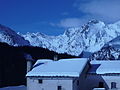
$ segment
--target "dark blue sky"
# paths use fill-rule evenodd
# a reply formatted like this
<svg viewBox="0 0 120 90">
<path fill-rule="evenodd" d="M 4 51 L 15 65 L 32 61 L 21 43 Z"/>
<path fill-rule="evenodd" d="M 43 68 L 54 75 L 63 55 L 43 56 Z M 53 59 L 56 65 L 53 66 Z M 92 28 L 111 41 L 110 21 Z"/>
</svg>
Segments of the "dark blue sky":
<svg viewBox="0 0 120 90">
<path fill-rule="evenodd" d="M 109 3 L 112 0 L 101 0 L 101 2 L 100 2 L 96 0 L 55 0 L 0 0 L 0 23 L 9 27 L 13 29 L 17 32 L 25 33 L 28 32 L 40 32 L 44 33 L 48 35 L 58 35 L 64 32 L 65 29 L 70 27 L 79 26 L 89 19 L 95 18 L 98 19 L 108 22 L 113 22 L 119 19 L 120 14 L 116 12 L 119 10 L 120 4 L 119 0 L 115 0 L 115 2 Z M 110 9 L 114 10 L 113 14 L 110 13 Z M 103 7 L 104 9 L 107 5 L 107 9 L 104 10 Z M 108 8 L 112 5 L 113 8 Z M 114 16 L 116 18 L 111 18 Z M 100 10 L 98 12 L 97 8 L 98 9 Z M 112 19 L 110 20 L 109 20 L 110 18 Z M 92 8 L 91 6 L 92 4 Z M 97 9 L 95 9 L 96 7 Z M 104 14 L 104 18 L 103 16 Z M 98 4 L 100 5 L 97 5 Z M 114 8 L 116 9 L 113 9 Z"/>
</svg>

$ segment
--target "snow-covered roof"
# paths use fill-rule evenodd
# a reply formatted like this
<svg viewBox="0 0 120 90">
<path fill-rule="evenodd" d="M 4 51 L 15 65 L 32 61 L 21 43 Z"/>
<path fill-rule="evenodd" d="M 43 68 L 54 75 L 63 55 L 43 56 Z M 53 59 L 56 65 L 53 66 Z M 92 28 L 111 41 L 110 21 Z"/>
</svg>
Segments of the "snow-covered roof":
<svg viewBox="0 0 120 90">
<path fill-rule="evenodd" d="M 92 67 L 91 68 L 89 72 L 87 73 L 101 74 L 120 74 L 120 60 L 116 60 L 118 61 L 92 61 L 90 62 Z"/>
<path fill-rule="evenodd" d="M 85 67 L 85 64 L 86 66 L 88 60 L 85 58 L 73 58 L 71 59 L 60 59 L 59 61 L 43 60 L 39 60 L 35 63 L 34 67 L 35 66 L 30 72 L 28 72 L 26 76 L 45 76 L 43 77 L 52 76 L 58 76 L 63 77 L 61 76 L 68 77 L 79 77 L 79 76 Z"/>
</svg>

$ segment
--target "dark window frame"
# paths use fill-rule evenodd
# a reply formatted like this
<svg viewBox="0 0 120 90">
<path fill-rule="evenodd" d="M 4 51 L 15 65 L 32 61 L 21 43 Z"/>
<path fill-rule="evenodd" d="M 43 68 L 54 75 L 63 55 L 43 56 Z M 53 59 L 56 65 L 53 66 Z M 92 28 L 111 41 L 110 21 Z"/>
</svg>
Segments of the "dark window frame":
<svg viewBox="0 0 120 90">
<path fill-rule="evenodd" d="M 103 82 L 99 82 L 99 88 L 104 88 L 104 83 Z"/>
<path fill-rule="evenodd" d="M 77 86 L 79 86 L 79 80 L 77 80 Z"/>
<path fill-rule="evenodd" d="M 42 84 L 43 82 L 42 78 L 41 80 L 40 78 L 38 81 L 39 84 Z"/>
<path fill-rule="evenodd" d="M 116 84 L 118 83 L 115 82 L 111 82 L 111 89 L 112 89 L 116 88 Z"/>
<path fill-rule="evenodd" d="M 57 89 L 58 90 L 62 90 L 62 86 L 58 86 Z"/>
</svg>

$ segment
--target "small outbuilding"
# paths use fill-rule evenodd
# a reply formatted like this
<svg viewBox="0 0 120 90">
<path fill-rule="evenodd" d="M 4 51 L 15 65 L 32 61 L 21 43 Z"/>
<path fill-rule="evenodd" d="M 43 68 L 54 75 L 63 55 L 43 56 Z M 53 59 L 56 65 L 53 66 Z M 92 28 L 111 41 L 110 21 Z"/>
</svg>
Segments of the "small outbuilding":
<svg viewBox="0 0 120 90">
<path fill-rule="evenodd" d="M 33 67 L 33 69 L 27 73 L 27 90 L 85 90 L 86 84 L 85 80 L 87 76 L 87 74 L 86 74 L 88 70 L 90 65 L 87 59 L 85 58 L 74 58 L 72 59 L 61 59 L 57 61 L 49 60 L 45 60 L 45 59 L 43 60 L 41 59 L 37 61 Z"/>
</svg>

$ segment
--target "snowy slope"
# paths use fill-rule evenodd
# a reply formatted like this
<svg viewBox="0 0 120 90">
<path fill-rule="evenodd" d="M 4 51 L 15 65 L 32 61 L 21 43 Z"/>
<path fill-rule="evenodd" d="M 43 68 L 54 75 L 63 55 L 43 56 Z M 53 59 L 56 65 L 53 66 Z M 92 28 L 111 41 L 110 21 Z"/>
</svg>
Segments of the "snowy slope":
<svg viewBox="0 0 120 90">
<path fill-rule="evenodd" d="M 1 90 L 27 90 L 26 86 L 22 85 L 20 86 L 12 86 L 1 88 L 0 89 Z"/>
<path fill-rule="evenodd" d="M 77 56 L 81 54 L 81 52 L 90 52 L 92 53 L 97 51 L 101 49 L 106 43 L 120 35 L 120 22 L 119 22 L 112 24 L 107 25 L 100 21 L 95 20 L 91 20 L 93 21 L 90 21 L 82 27 L 70 28 L 68 30 L 67 29 L 63 35 L 55 36 L 49 36 L 39 33 L 27 33 L 26 35 L 22 35 L 25 39 L 29 41 L 31 45 L 35 46 L 39 46 L 44 48 L 48 48 L 50 50 L 57 51 L 55 52 L 62 53 L 67 53 L 72 55 L 76 55 Z"/>
<path fill-rule="evenodd" d="M 90 56 L 90 60 L 120 60 L 120 49 L 119 49 L 109 46 L 105 47 L 104 46 L 101 50 L 94 53 Z"/>
<path fill-rule="evenodd" d="M 117 37 L 110 41 L 111 42 L 106 43 L 104 47 L 110 46 L 116 48 L 120 49 L 120 36 Z"/>
<path fill-rule="evenodd" d="M 4 42 L 9 44 L 10 45 L 16 46 L 20 46 L 23 45 L 21 46 L 26 45 L 30 45 L 29 42 L 19 35 L 14 31 L 11 29 L 0 24 L 0 42 Z"/>
<path fill-rule="evenodd" d="M 120 36 L 119 36 L 115 38 L 109 42 L 105 44 L 105 46 L 100 50 L 92 54 L 93 55 L 89 58 L 92 60 L 96 60 L 94 59 L 98 60 L 102 59 L 100 60 L 120 60 Z"/>
</svg>

